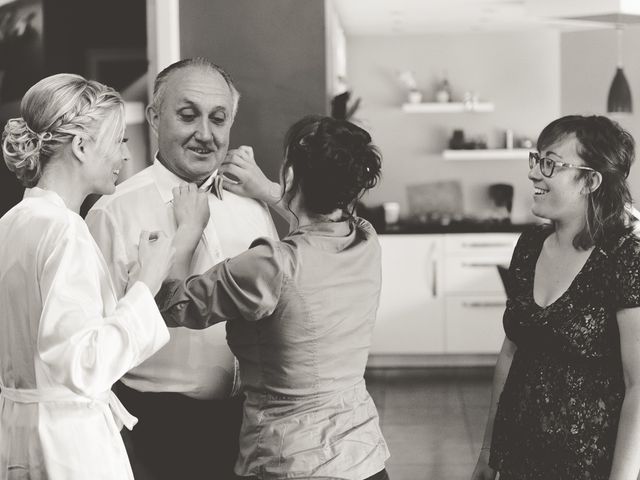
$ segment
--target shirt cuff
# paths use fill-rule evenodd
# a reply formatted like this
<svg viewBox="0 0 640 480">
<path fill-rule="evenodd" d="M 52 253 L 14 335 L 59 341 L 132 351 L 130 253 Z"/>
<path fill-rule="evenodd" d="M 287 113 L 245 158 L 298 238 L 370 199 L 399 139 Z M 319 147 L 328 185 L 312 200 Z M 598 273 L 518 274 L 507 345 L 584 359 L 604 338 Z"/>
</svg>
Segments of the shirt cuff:
<svg viewBox="0 0 640 480">
<path fill-rule="evenodd" d="M 121 300 L 124 305 L 132 311 L 138 322 L 131 322 L 130 326 L 134 331 L 135 338 L 138 339 L 140 355 L 144 359 L 153 354 L 170 340 L 170 335 L 158 310 L 150 290 L 143 282 L 138 281 L 132 286 Z"/>
<path fill-rule="evenodd" d="M 177 327 L 182 326 L 181 323 L 176 321 L 172 313 L 175 313 L 175 308 L 182 309 L 187 301 L 187 299 L 180 299 L 176 298 L 177 290 L 185 283 L 181 280 L 175 279 L 167 279 L 162 283 L 161 287 L 155 297 L 155 301 L 164 319 L 165 323 L 168 327 Z"/>
</svg>

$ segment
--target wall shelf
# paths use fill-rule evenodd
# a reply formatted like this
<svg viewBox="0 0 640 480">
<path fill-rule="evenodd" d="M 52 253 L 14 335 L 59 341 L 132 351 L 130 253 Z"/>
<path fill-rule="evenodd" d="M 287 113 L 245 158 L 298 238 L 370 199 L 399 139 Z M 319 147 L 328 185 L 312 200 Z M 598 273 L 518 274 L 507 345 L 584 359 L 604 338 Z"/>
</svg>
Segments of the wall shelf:
<svg viewBox="0 0 640 480">
<path fill-rule="evenodd" d="M 527 160 L 530 150 L 526 149 L 476 149 L 474 150 L 444 150 L 443 155 L 444 160 Z"/>
<path fill-rule="evenodd" d="M 434 102 L 430 103 L 404 103 L 402 106 L 402 111 L 406 113 L 463 113 L 490 112 L 494 111 L 494 104 L 489 102 L 464 103 L 462 102 L 451 102 L 443 103 Z"/>
</svg>

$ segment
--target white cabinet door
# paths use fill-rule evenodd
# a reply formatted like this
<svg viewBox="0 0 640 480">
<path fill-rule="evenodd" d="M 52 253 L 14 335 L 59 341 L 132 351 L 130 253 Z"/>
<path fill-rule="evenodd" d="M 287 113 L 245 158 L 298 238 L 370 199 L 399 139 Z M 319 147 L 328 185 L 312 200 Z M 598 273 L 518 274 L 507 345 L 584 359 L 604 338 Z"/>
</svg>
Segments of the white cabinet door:
<svg viewBox="0 0 640 480">
<path fill-rule="evenodd" d="M 486 293 L 500 294 L 504 292 L 497 268 L 498 265 L 508 267 L 519 233 L 481 233 L 479 234 L 454 234 L 446 235 L 444 242 L 445 256 L 443 268 L 444 291 L 448 294 L 463 294 Z"/>
<path fill-rule="evenodd" d="M 511 252 L 506 252 L 502 255 L 496 254 L 489 254 L 485 256 L 475 255 L 447 255 L 444 264 L 443 272 L 444 282 L 443 287 L 446 293 L 498 293 L 505 292 L 497 268 L 498 264 L 508 268 L 511 257 Z"/>
<path fill-rule="evenodd" d="M 508 266 L 519 234 L 515 233 L 490 233 L 486 234 L 458 234 L 446 236 L 443 282 L 446 296 L 445 316 L 446 320 L 445 341 L 447 353 L 467 354 L 498 353 L 504 338 L 502 323 L 506 297 L 497 266 Z"/>
<path fill-rule="evenodd" d="M 476 353 L 499 353 L 504 337 L 502 321 L 505 308 L 506 297 L 502 295 L 480 295 L 476 296 L 448 296 L 446 300 L 446 352 L 471 354 Z"/>
<path fill-rule="evenodd" d="M 373 354 L 423 354 L 444 352 L 444 305 L 441 293 L 441 283 L 440 261 L 443 250 L 443 240 L 441 235 L 412 235 L 383 235 L 379 237 L 382 251 L 382 291 L 371 352 Z"/>
<path fill-rule="evenodd" d="M 520 235 L 519 233 L 470 233 L 468 234 L 446 234 L 445 247 L 446 254 L 481 255 L 499 253 L 512 252 Z"/>
</svg>

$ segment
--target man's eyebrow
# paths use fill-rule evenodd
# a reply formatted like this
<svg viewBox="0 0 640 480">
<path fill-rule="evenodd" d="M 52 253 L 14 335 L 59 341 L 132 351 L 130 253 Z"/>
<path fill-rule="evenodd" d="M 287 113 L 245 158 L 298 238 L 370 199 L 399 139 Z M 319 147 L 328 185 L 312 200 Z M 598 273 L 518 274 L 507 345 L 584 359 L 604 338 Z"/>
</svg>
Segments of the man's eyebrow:
<svg viewBox="0 0 640 480">
<path fill-rule="evenodd" d="M 193 101 L 186 98 L 183 98 L 178 101 L 177 109 L 180 110 L 187 108 L 191 108 L 200 112 L 200 108 L 197 103 L 193 102 Z M 210 113 L 215 113 L 222 112 L 227 113 L 231 110 L 227 106 L 223 105 L 219 105 L 214 107 L 210 111 Z"/>
<path fill-rule="evenodd" d="M 190 107 L 196 107 L 195 103 L 188 99 L 180 99 L 178 103 L 178 104 L 180 108 L 184 108 L 185 106 Z"/>
</svg>

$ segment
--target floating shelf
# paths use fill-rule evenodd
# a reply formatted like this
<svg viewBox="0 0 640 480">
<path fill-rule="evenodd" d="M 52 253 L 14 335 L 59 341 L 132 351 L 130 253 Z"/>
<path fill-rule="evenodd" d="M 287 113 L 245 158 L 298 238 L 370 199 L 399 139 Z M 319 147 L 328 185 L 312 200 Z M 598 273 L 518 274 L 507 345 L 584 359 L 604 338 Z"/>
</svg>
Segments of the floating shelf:
<svg viewBox="0 0 640 480">
<path fill-rule="evenodd" d="M 479 112 L 490 112 L 494 111 L 494 104 L 489 102 L 464 103 L 462 102 L 451 102 L 443 103 L 433 102 L 431 103 L 403 103 L 402 108 L 403 112 L 408 113 L 464 113 L 468 112 L 472 113 Z"/>
<path fill-rule="evenodd" d="M 444 160 L 527 160 L 530 150 L 526 149 L 476 149 L 474 150 L 444 150 L 443 155 Z"/>
</svg>

